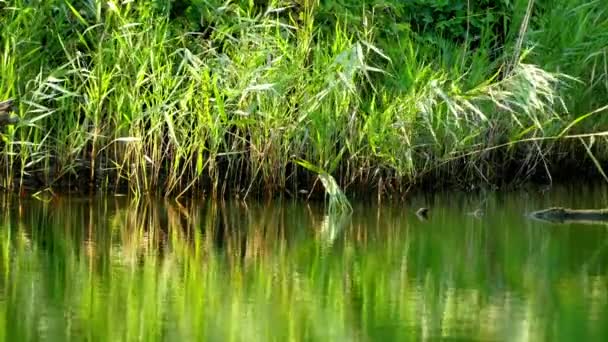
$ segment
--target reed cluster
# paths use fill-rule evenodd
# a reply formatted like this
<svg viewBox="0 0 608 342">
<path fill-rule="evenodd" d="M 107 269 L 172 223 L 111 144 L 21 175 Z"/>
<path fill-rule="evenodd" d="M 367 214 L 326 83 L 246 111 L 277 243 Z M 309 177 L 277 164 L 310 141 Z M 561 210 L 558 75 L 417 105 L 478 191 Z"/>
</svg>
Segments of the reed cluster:
<svg viewBox="0 0 608 342">
<path fill-rule="evenodd" d="M 598 166 L 607 159 L 604 108 L 608 93 L 608 3 L 604 1 L 563 0 L 469 1 L 404 1 L 234 0 L 160 0 L 132 1 L 0 0 L 0 99 L 15 98 L 20 123 L 3 128 L 0 160 L 3 186 L 8 189 L 22 188 L 51 189 L 66 187 L 81 190 L 101 189 L 180 196 L 193 190 L 244 197 L 262 194 L 315 192 L 329 184 L 328 192 L 401 193 L 417 183 L 449 184 L 499 183 L 505 180 L 524 179 L 537 172 L 549 175 L 560 162 L 588 160 Z"/>
</svg>

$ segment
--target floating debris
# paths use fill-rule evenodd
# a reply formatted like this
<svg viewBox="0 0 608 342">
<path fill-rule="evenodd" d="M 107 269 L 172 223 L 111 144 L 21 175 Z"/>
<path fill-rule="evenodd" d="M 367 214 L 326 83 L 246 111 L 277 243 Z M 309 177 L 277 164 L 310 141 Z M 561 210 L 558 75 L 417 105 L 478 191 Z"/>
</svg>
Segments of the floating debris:
<svg viewBox="0 0 608 342">
<path fill-rule="evenodd" d="M 416 213 L 416 214 L 420 220 L 427 220 L 428 218 L 429 209 L 425 207 L 421 207 L 423 208 L 418 209 Z"/>
</svg>

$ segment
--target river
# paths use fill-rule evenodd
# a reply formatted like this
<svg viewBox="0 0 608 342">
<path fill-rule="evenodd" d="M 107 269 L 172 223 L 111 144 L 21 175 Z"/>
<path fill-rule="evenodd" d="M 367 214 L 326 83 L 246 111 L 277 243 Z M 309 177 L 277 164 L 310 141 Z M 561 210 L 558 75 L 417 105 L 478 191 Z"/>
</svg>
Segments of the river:
<svg viewBox="0 0 608 342">
<path fill-rule="evenodd" d="M 525 216 L 531 211 L 557 205 L 578 208 L 608 207 L 608 187 L 601 185 L 570 185 L 545 189 L 534 187 L 513 192 L 443 193 L 413 195 L 404 203 L 354 203 L 352 216 L 326 217 L 322 204 L 299 201 L 238 202 L 186 201 L 129 199 L 125 197 L 57 197 L 46 200 L 5 198 L 1 200 L 0 236 L 0 341 L 67 340 L 144 341 L 286 341 L 290 340 L 343 341 L 469 340 L 500 341 L 608 341 L 608 225 L 544 223 Z M 430 208 L 428 220 L 420 220 L 414 213 L 421 205 Z"/>
</svg>

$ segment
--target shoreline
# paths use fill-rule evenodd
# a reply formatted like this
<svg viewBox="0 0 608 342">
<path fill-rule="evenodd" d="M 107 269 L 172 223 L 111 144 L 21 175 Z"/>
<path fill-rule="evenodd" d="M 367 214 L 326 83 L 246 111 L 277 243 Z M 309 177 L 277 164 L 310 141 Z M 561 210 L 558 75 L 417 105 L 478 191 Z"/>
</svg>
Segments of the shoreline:
<svg viewBox="0 0 608 342">
<path fill-rule="evenodd" d="M 202 177 L 194 182 L 190 180 L 184 183 L 192 185 L 188 189 L 178 188 L 172 192 L 164 192 L 162 186 L 146 191 L 129 186 L 128 179 L 118 179 L 116 169 L 94 173 L 94 182 L 90 182 L 90 167 L 85 166 L 75 172 L 52 178 L 58 173 L 30 172 L 22 177 L 14 177 L 9 187 L 4 186 L 8 179 L 0 176 L 0 191 L 7 193 L 18 193 L 24 196 L 29 196 L 38 192 L 48 192 L 59 195 L 95 195 L 99 194 L 116 195 L 148 195 L 179 199 L 184 198 L 248 199 L 293 198 L 320 200 L 326 197 L 326 191 L 317 175 L 300 167 L 298 171 L 299 184 L 292 183 L 283 188 L 272 185 L 251 186 L 251 180 L 244 177 L 239 178 L 248 182 L 244 184 L 235 184 L 219 183 L 218 188 L 213 188 L 214 181 L 209 178 Z M 337 184 L 349 200 L 396 200 L 401 201 L 414 194 L 450 191 L 475 192 L 481 190 L 511 191 L 521 189 L 530 185 L 548 188 L 552 184 L 567 184 L 584 180 L 588 182 L 605 181 L 591 160 L 578 161 L 574 160 L 554 162 L 547 160 L 550 173 L 550 178 L 544 168 L 522 171 L 524 165 L 511 162 L 502 170 L 492 170 L 495 178 L 490 178 L 465 172 L 461 174 L 449 174 L 454 166 L 439 170 L 415 180 L 390 178 L 385 174 L 364 182 L 351 181 L 347 184 L 343 179 L 336 178 Z M 166 187 L 167 178 L 155 180 Z M 526 177 L 516 176 L 518 172 Z M 261 184 L 259 179 L 253 183 Z"/>
</svg>

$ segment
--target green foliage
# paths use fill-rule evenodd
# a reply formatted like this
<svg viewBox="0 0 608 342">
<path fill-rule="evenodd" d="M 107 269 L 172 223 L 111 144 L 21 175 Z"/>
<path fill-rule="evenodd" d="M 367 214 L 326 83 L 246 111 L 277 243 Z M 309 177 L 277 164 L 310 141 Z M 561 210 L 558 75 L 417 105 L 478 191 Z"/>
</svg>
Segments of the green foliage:
<svg viewBox="0 0 608 342">
<path fill-rule="evenodd" d="M 511 18 L 511 1 L 507 0 L 494 1 L 490 0 L 412 0 L 408 1 L 388 0 L 374 0 L 366 2 L 354 0 L 341 0 L 339 1 L 321 1 L 320 12 L 322 16 L 330 17 L 334 15 L 339 18 L 345 16 L 362 20 L 365 11 L 371 11 L 380 18 L 380 22 L 394 24 L 385 27 L 379 26 L 380 30 L 393 31 L 396 25 L 409 25 L 415 32 L 432 40 L 437 36 L 457 42 L 477 40 L 483 31 L 492 30 L 501 35 L 504 23 Z"/>
<path fill-rule="evenodd" d="M 478 1 L 420 0 L 405 2 L 404 7 L 409 14 L 410 21 L 422 28 L 429 28 L 433 31 L 440 30 L 444 30 L 450 33 L 455 37 L 464 37 L 466 32 L 462 29 L 468 25 L 478 31 L 489 25 L 495 25 L 500 17 L 506 15 L 505 10 L 508 1 L 496 1 L 484 0 Z"/>
<path fill-rule="evenodd" d="M 499 180 L 504 165 L 518 164 L 529 171 L 548 159 L 555 136 L 574 120 L 576 133 L 595 134 L 605 122 L 603 115 L 579 118 L 606 103 L 608 72 L 605 67 L 606 2 L 528 1 L 286 1 L 152 0 L 135 2 L 50 0 L 34 5 L 31 1 L 15 0 L 0 9 L 0 97 L 17 99 L 21 124 L 4 131 L 2 160 L 5 188 L 20 187 L 27 178 L 35 178 L 44 187 L 77 181 L 79 189 L 95 187 L 180 195 L 191 190 L 206 190 L 218 194 L 232 192 L 246 197 L 253 193 L 298 192 L 311 189 L 316 177 L 295 161 L 299 159 L 328 172 L 328 178 L 347 191 L 349 186 L 385 191 L 400 191 L 423 179 L 442 179 L 445 171 L 459 182 Z M 599 162 L 608 156 L 597 142 L 593 150 Z"/>
</svg>

